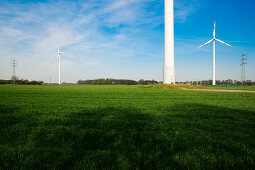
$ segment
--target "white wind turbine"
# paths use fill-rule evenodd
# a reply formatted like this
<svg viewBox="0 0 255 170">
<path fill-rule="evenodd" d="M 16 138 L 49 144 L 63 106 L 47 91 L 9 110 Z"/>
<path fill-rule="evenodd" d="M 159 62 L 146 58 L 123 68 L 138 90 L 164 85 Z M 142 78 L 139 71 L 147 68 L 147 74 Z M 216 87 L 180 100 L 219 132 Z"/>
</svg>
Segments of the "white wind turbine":
<svg viewBox="0 0 255 170">
<path fill-rule="evenodd" d="M 61 56 L 63 53 L 62 51 L 61 53 L 58 47 L 57 59 L 60 61 L 58 61 L 59 63 L 59 84 L 61 84 Z"/>
<path fill-rule="evenodd" d="M 174 55 L 174 0 L 166 0 L 164 1 L 165 3 L 165 53 L 164 72 L 164 84 L 175 84 L 175 74 Z"/>
<path fill-rule="evenodd" d="M 221 42 L 222 43 L 228 46 L 232 47 L 232 46 L 222 41 L 223 40 L 216 39 L 215 34 L 216 36 L 215 30 L 216 22 L 214 22 L 214 26 L 213 39 L 212 39 L 204 44 L 198 47 L 199 48 L 207 44 L 208 44 L 213 41 L 213 85 L 216 85 L 216 81 L 215 76 L 216 78 L 215 69 L 215 41 Z"/>
</svg>

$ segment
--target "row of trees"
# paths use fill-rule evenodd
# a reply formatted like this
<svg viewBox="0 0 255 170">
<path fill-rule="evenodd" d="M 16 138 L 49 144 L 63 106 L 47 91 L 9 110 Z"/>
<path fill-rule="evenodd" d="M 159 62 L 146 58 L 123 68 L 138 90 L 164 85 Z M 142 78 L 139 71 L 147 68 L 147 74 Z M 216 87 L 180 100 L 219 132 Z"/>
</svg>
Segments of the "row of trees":
<svg viewBox="0 0 255 170">
<path fill-rule="evenodd" d="M 144 80 L 142 79 L 138 81 L 133 80 L 121 79 L 96 79 L 92 80 L 81 80 L 77 81 L 77 84 L 94 85 L 144 85 L 153 84 L 157 84 L 160 83 L 154 80 Z"/>
<path fill-rule="evenodd" d="M 252 80 L 243 81 L 243 82 L 235 80 L 229 79 L 227 80 L 218 80 L 216 81 L 216 85 L 244 85 L 251 86 L 255 85 L 255 82 L 251 81 Z M 192 81 L 182 82 L 186 84 L 201 85 L 212 85 L 212 80 L 204 80 L 200 81 Z"/>
<path fill-rule="evenodd" d="M 153 80 L 146 80 L 142 79 L 138 81 L 133 80 L 121 79 L 96 79 L 92 80 L 81 80 L 77 81 L 77 84 L 92 85 L 142 85 L 157 84 L 161 84 L 164 82 L 160 82 Z M 255 82 L 249 80 L 242 82 L 235 80 L 229 79 L 227 80 L 217 80 L 216 83 L 218 85 L 248 85 L 250 86 L 255 85 Z M 195 81 L 177 82 L 178 83 L 188 84 L 199 85 L 212 85 L 212 80 L 204 80 L 200 81 Z"/>
<path fill-rule="evenodd" d="M 125 79 L 96 79 L 92 80 L 81 80 L 77 81 L 77 84 L 83 85 L 81 84 L 88 85 L 141 85 L 158 84 L 162 84 L 162 82 L 160 82 L 153 80 L 146 80 L 142 79 L 138 81 Z M 34 81 L 25 80 L 21 79 L 21 80 L 16 79 L 8 80 L 1 80 L 0 78 L 0 84 L 8 84 L 27 85 L 42 85 L 45 83 L 42 81 L 38 81 L 32 80 Z M 249 80 L 242 82 L 235 80 L 227 79 L 229 80 L 217 80 L 216 83 L 218 85 L 242 85 L 255 86 L 255 82 Z M 178 83 L 188 84 L 199 85 L 210 85 L 212 84 L 212 80 L 203 80 L 201 81 L 195 81 L 177 82 Z M 69 84 L 67 83 L 62 83 L 65 84 Z"/>
<path fill-rule="evenodd" d="M 0 80 L 0 84 L 9 84 L 24 85 L 42 85 L 45 83 L 42 81 L 37 81 L 33 80 L 33 81 L 26 80 L 20 79 L 22 80 Z"/>
</svg>

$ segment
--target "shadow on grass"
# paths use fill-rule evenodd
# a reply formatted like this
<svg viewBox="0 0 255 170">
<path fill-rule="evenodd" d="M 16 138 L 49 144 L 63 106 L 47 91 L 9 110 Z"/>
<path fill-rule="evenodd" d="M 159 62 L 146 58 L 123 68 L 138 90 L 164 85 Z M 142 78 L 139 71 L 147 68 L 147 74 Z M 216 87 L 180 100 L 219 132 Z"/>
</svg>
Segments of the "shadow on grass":
<svg viewBox="0 0 255 170">
<path fill-rule="evenodd" d="M 31 133 L 26 136 L 27 140 L 26 144 L 13 146 L 13 151 L 18 152 L 20 157 L 13 159 L 8 153 L 12 149 L 3 150 L 7 158 L 1 157 L 1 161 L 6 161 L 7 163 L 1 165 L 3 169 L 9 168 L 40 169 L 136 169 L 180 169 L 184 168 L 197 169 L 212 169 L 219 168 L 230 169 L 234 168 L 245 169 L 249 169 L 255 166 L 254 162 L 255 144 L 254 136 L 255 120 L 253 112 L 196 104 L 184 104 L 169 108 L 161 108 L 154 113 L 144 111 L 134 108 L 116 108 L 112 107 L 94 108 L 89 108 L 79 112 L 43 120 L 38 126 L 33 127 Z M 27 124 L 22 121 L 18 123 Z"/>
<path fill-rule="evenodd" d="M 14 113 L 19 110 L 19 108 L 14 106 L 12 107 L 11 107 L 7 105 L 0 104 L 0 118 L 1 116 L 0 122 L 0 126 L 8 125 L 17 123 L 21 121 L 22 120 L 18 118 Z"/>
</svg>

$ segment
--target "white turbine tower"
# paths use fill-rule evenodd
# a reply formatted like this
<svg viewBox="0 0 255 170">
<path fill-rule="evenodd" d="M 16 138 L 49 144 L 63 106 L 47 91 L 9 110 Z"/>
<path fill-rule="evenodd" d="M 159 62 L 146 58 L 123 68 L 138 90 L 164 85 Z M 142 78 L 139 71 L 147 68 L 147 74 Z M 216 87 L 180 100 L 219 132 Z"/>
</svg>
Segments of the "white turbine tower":
<svg viewBox="0 0 255 170">
<path fill-rule="evenodd" d="M 174 56 L 174 0 L 165 0 L 165 54 L 164 73 L 164 84 L 175 84 L 175 75 Z"/>
<path fill-rule="evenodd" d="M 59 63 L 59 84 L 61 84 L 61 56 L 63 53 L 62 51 L 61 53 L 58 47 L 57 59 L 60 61 L 58 61 Z"/>
<path fill-rule="evenodd" d="M 212 39 L 204 44 L 198 47 L 199 48 L 207 44 L 208 44 L 213 41 L 213 80 L 212 84 L 215 85 L 216 85 L 216 80 L 215 65 L 215 41 L 216 41 L 220 42 L 228 46 L 232 47 L 232 46 L 222 41 L 223 40 L 216 39 L 215 26 L 216 28 L 216 22 L 214 22 L 214 26 L 213 39 Z"/>
</svg>

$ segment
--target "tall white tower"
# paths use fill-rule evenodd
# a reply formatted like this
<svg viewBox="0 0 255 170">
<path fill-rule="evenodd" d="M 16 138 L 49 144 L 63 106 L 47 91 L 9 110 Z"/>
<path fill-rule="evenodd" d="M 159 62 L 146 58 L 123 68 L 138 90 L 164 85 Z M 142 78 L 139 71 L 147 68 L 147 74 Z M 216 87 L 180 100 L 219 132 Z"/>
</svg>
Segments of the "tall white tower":
<svg viewBox="0 0 255 170">
<path fill-rule="evenodd" d="M 175 84 L 175 75 L 174 56 L 174 0 L 165 0 L 165 54 L 164 73 L 164 81 L 163 79 L 164 84 Z"/>
<path fill-rule="evenodd" d="M 60 52 L 59 47 L 58 50 L 57 57 L 59 61 L 58 60 L 59 64 L 59 81 L 58 83 L 60 86 L 61 82 L 61 56 L 63 53 L 64 52 Z"/>
</svg>

